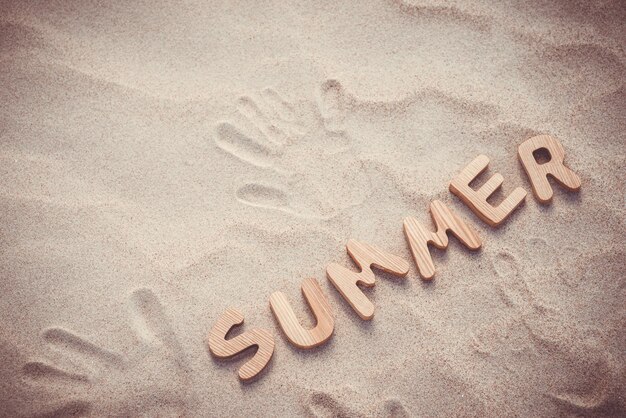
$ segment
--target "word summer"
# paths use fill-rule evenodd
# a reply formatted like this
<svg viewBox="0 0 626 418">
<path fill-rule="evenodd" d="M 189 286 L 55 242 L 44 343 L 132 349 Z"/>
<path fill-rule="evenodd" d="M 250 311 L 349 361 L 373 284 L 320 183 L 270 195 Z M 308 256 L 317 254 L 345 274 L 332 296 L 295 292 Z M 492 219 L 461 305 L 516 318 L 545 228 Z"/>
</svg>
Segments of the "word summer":
<svg viewBox="0 0 626 418">
<path fill-rule="evenodd" d="M 372 267 L 397 276 L 407 276 L 410 264 L 403 259 L 371 245 L 351 239 L 347 242 L 347 252 L 362 271 L 356 272 L 335 263 L 328 265 L 326 271 L 329 280 L 346 301 L 363 320 L 371 320 L 374 315 L 374 305 L 360 289 L 359 284 L 369 287 L 375 286 L 375 276 Z M 414 218 L 408 217 L 403 221 L 404 233 L 420 275 L 425 280 L 431 280 L 435 272 L 435 267 L 428 248 L 429 243 L 442 250 L 448 247 L 448 231 L 470 250 L 478 250 L 481 246 L 481 239 L 471 226 L 440 201 L 432 201 L 430 207 L 431 216 L 437 230 L 433 232 Z M 548 177 L 552 177 L 558 184 L 571 191 L 578 191 L 581 185 L 579 177 L 564 164 L 564 148 L 554 137 L 547 135 L 538 135 L 527 140 L 518 147 L 518 157 L 529 179 L 535 196 L 540 203 L 547 204 L 552 200 L 553 192 Z M 331 308 L 316 279 L 308 278 L 301 283 L 301 290 L 317 321 L 315 327 L 308 329 L 301 326 L 284 293 L 275 291 L 270 297 L 270 307 L 277 321 L 290 343 L 301 349 L 308 349 L 322 345 L 331 338 L 334 330 L 334 319 Z M 488 168 L 489 158 L 480 154 L 450 182 L 449 190 L 458 197 L 481 219 L 492 227 L 498 227 L 523 202 L 528 192 L 519 186 L 496 207 L 486 201 L 503 184 L 503 177 L 496 173 L 476 191 L 469 184 Z M 230 308 L 222 314 L 209 332 L 208 340 L 209 350 L 215 357 L 224 358 L 232 357 L 251 347 L 257 347 L 256 354 L 237 371 L 240 379 L 246 381 L 258 375 L 269 362 L 273 354 L 275 344 L 273 335 L 267 329 L 253 329 L 229 339 L 225 338 L 232 327 L 243 323 L 244 317 L 238 310 Z M 537 159 L 541 155 L 550 157 L 547 161 Z"/>
</svg>

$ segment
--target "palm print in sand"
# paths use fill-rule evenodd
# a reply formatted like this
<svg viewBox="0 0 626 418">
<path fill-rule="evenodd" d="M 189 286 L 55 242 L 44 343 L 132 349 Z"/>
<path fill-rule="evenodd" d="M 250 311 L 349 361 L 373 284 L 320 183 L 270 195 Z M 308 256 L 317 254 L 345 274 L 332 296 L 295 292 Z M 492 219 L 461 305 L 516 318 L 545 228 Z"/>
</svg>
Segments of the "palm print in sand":
<svg viewBox="0 0 626 418">
<path fill-rule="evenodd" d="M 252 168 L 256 174 L 237 186 L 235 193 L 241 203 L 256 207 L 279 210 L 298 217 L 328 219 L 364 205 L 376 195 L 382 198 L 392 198 L 402 205 L 417 198 L 427 202 L 427 197 L 421 193 L 429 188 L 416 179 L 433 176 L 444 187 L 450 176 L 467 162 L 468 149 L 457 137 L 460 129 L 468 141 L 475 140 L 477 152 L 485 132 L 492 136 L 503 130 L 510 130 L 507 134 L 522 137 L 526 129 L 492 124 L 498 113 L 497 108 L 457 98 L 441 90 L 433 89 L 418 90 L 396 101 L 382 101 L 355 97 L 338 80 L 328 79 L 315 89 L 310 100 L 291 102 L 271 88 L 240 96 L 230 117 L 214 126 L 213 139 L 216 146 L 248 170 Z M 424 138 L 433 138 L 450 143 L 444 148 L 430 146 Z M 434 162 L 444 169 L 434 174 L 430 168 Z"/>
<path fill-rule="evenodd" d="M 576 292 L 586 292 L 588 272 L 566 266 L 565 261 L 582 257 L 574 247 L 551 248 L 543 238 L 533 236 L 524 242 L 525 248 L 513 250 L 506 249 L 499 251 L 492 256 L 492 268 L 498 280 L 498 292 L 506 308 L 507 315 L 483 327 L 472 336 L 470 347 L 485 360 L 497 362 L 506 370 L 519 370 L 523 367 L 534 376 L 532 389 L 543 394 L 572 412 L 576 411 L 594 414 L 604 414 L 614 409 L 619 402 L 620 382 L 616 359 L 613 354 L 594 343 L 596 329 L 593 324 L 603 315 L 600 311 L 611 311 L 617 307 L 606 306 L 600 307 L 602 301 L 591 302 L 596 297 L 590 296 L 589 304 L 576 306 L 580 320 L 577 324 L 571 324 L 567 317 L 567 310 L 576 305 Z M 553 253 L 557 263 L 532 269 L 523 268 L 519 258 L 533 258 L 542 253 Z M 607 254 L 588 258 L 584 261 L 592 271 L 604 268 L 603 259 Z M 606 287 L 608 291 L 617 292 L 623 284 L 613 282 L 594 285 Z M 542 298 L 542 293 L 558 293 L 562 297 L 557 301 L 547 301 Z M 522 367 L 519 359 L 525 359 Z M 562 342 L 564 336 L 569 343 Z M 555 374 L 561 378 L 554 380 Z"/>
<path fill-rule="evenodd" d="M 43 416 L 68 416 L 81 415 L 104 416 L 180 416 L 184 413 L 189 394 L 187 376 L 188 371 L 185 357 L 160 303 L 154 294 L 148 289 L 138 289 L 130 297 L 130 316 L 139 341 L 128 342 L 129 351 L 122 354 L 97 345 L 71 331 L 58 327 L 49 328 L 43 331 L 42 338 L 50 350 L 51 358 L 58 358 L 58 361 L 36 360 L 23 365 L 23 377 L 34 385 L 44 386 L 57 395 L 59 400 L 47 410 L 42 411 Z"/>
<path fill-rule="evenodd" d="M 366 173 L 360 168 L 359 163 L 346 151 L 352 149 L 345 133 L 330 131 L 322 112 L 323 104 L 317 106 L 311 102 L 292 104 L 273 89 L 267 88 L 257 93 L 239 97 L 232 120 L 219 123 L 215 128 L 214 141 L 219 148 L 244 164 L 256 167 L 261 178 L 265 172 L 267 180 L 261 181 L 255 178 L 237 188 L 236 195 L 238 200 L 247 205 L 280 210 L 300 217 L 325 218 L 335 216 L 342 210 L 361 203 L 367 196 L 368 183 Z M 329 180 L 338 186 L 330 190 L 324 186 Z"/>
</svg>

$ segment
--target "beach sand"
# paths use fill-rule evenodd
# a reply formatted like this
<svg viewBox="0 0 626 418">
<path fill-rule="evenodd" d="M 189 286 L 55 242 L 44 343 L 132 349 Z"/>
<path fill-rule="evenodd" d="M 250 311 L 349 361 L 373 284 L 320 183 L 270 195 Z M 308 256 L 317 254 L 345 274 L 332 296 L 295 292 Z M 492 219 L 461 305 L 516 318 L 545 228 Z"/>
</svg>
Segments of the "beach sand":
<svg viewBox="0 0 626 418">
<path fill-rule="evenodd" d="M 625 168 L 626 164 L 626 7 L 622 1 L 391 1 L 347 2 L 73 2 L 0 2 L 0 291 L 0 416 L 11 416 L 389 416 L 626 416 Z M 326 278 L 325 267 L 333 262 L 353 267 L 344 247 L 351 237 L 410 260 L 411 270 L 405 279 L 377 273 L 377 286 L 364 291 L 377 307 L 372 321 L 361 320 Z M 430 283 L 420 279 L 402 231 L 402 219 L 410 215 L 429 224 L 428 203 L 438 198 L 475 227 L 484 241 L 481 251 L 470 252 L 452 237 L 447 251 L 432 249 L 437 273 Z M 448 190 L 449 181 L 480 153 L 491 158 L 488 176 L 499 171 L 505 180 L 496 203 L 519 185 L 529 192 L 524 204 L 498 229 L 485 224 Z M 217 360 L 208 352 L 207 335 L 217 318 L 229 307 L 242 311 L 246 322 L 231 335 L 254 328 L 269 329 L 277 343 L 272 361 L 252 383 L 240 383 L 236 371 L 253 354 L 250 350 L 231 360 Z M 566 149 L 565 163 L 581 177 L 582 189 L 574 194 L 556 186 L 552 205 L 539 205 L 517 157 L 517 146 L 536 133 L 554 135 Z M 335 332 L 327 344 L 306 352 L 289 344 L 269 309 L 269 295 L 284 291 L 305 327 L 315 323 L 299 291 L 306 277 L 317 278 L 335 314 Z"/>
</svg>

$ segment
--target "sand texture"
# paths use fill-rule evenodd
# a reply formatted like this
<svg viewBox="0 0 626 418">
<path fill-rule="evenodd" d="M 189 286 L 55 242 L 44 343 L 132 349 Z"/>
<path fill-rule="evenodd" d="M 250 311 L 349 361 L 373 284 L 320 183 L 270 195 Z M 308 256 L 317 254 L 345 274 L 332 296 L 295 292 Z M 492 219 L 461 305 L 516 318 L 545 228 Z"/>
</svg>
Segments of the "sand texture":
<svg viewBox="0 0 626 418">
<path fill-rule="evenodd" d="M 626 187 L 626 4 L 622 1 L 476 1 L 400 0 L 259 2 L 63 1 L 0 1 L 0 416 L 494 416 L 626 416 Z M 363 291 L 377 307 L 372 321 L 361 320 L 326 278 L 325 267 L 332 262 L 355 268 L 344 248 L 350 238 L 374 245 L 411 262 L 406 279 L 377 272 L 376 286 Z M 431 283 L 420 279 L 402 231 L 402 219 L 410 215 L 430 226 L 429 203 L 438 198 L 473 226 L 484 241 L 480 251 L 469 251 L 453 237 L 447 250 L 432 250 L 436 273 Z M 489 227 L 448 191 L 448 182 L 480 153 L 491 159 L 488 177 L 498 171 L 505 179 L 495 203 L 520 185 L 529 192 L 524 204 L 499 228 Z M 255 381 L 241 384 L 236 371 L 253 354 L 250 350 L 230 360 L 214 359 L 207 348 L 207 334 L 221 313 L 232 306 L 245 314 L 245 324 L 230 335 L 259 327 L 272 332 L 276 345 L 272 361 Z M 556 187 L 552 205 L 539 205 L 516 155 L 518 144 L 536 134 L 551 134 L 565 146 L 566 162 L 583 180 L 578 194 Z M 271 313 L 268 299 L 274 291 L 283 291 L 304 326 L 315 324 L 299 288 L 304 278 L 317 278 L 335 316 L 335 332 L 327 343 L 307 352 L 290 344 Z"/>
</svg>

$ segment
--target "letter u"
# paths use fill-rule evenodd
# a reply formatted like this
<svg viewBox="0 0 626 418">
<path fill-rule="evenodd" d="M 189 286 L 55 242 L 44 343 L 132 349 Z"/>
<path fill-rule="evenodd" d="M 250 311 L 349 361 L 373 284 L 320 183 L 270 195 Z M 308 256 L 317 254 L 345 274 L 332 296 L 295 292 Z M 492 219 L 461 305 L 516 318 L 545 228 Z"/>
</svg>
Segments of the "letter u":
<svg viewBox="0 0 626 418">
<path fill-rule="evenodd" d="M 311 329 L 305 329 L 300 324 L 284 293 L 280 292 L 274 292 L 270 297 L 270 304 L 272 312 L 278 321 L 283 331 L 291 343 L 300 348 L 308 349 L 319 346 L 328 340 L 332 335 L 334 328 L 334 320 L 330 306 L 321 289 L 316 279 L 308 278 L 302 281 L 301 290 L 308 304 L 316 317 L 317 323 L 315 327 Z"/>
</svg>

